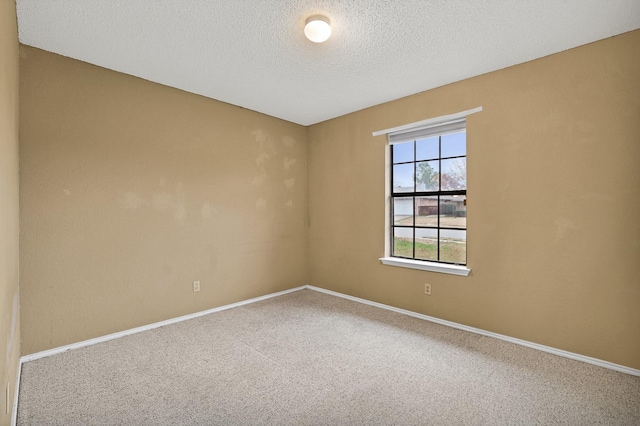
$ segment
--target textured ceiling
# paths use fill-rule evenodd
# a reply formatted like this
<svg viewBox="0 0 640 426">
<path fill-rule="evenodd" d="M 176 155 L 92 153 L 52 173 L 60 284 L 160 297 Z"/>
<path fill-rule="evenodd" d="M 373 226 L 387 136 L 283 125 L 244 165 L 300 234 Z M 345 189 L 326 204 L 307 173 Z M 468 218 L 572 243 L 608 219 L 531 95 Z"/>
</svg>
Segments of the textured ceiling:
<svg viewBox="0 0 640 426">
<path fill-rule="evenodd" d="M 17 0 L 19 39 L 25 44 L 301 124 L 308 125 L 391 100 L 544 56 L 621 33 L 640 28 L 640 1 L 636 0 L 224 0 Z M 332 37 L 325 44 L 315 44 L 304 38 L 303 27 L 306 17 L 319 13 L 324 14 L 332 21 Z"/>
</svg>

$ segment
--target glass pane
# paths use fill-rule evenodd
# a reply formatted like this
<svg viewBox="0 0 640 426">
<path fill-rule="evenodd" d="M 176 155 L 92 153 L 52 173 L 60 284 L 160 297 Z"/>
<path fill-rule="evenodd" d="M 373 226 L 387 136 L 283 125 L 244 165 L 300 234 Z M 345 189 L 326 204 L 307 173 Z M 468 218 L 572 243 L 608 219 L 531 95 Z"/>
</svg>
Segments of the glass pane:
<svg viewBox="0 0 640 426">
<path fill-rule="evenodd" d="M 415 221 L 417 226 L 431 226 L 438 227 L 438 196 L 429 196 L 427 197 L 416 197 L 415 215 L 416 217 Z"/>
<path fill-rule="evenodd" d="M 393 153 L 393 163 L 400 163 L 405 162 L 414 161 L 414 145 L 413 140 L 409 142 L 405 142 L 392 145 Z"/>
<path fill-rule="evenodd" d="M 394 227 L 393 230 L 394 234 L 393 239 L 393 256 L 399 256 L 404 257 L 413 258 L 413 228 L 408 228 Z"/>
<path fill-rule="evenodd" d="M 440 229 L 440 261 L 462 264 L 466 264 L 466 230 L 452 230 Z"/>
<path fill-rule="evenodd" d="M 441 160 L 442 170 L 442 190 L 466 190 L 466 157 L 462 158 L 458 158 L 445 160 Z"/>
<path fill-rule="evenodd" d="M 452 196 L 441 196 L 440 213 L 440 227 L 466 228 L 466 202 L 465 204 L 466 196 L 464 195 L 456 195 Z"/>
<path fill-rule="evenodd" d="M 414 219 L 413 214 L 413 197 L 399 197 L 393 199 L 393 215 L 394 225 L 413 226 Z"/>
<path fill-rule="evenodd" d="M 404 192 L 414 192 L 414 162 L 409 164 L 393 165 L 393 193 Z"/>
<path fill-rule="evenodd" d="M 466 156 L 466 131 L 462 131 L 462 132 L 450 134 L 442 136 L 442 158 L 460 156 Z"/>
<path fill-rule="evenodd" d="M 416 161 L 436 159 L 439 158 L 439 137 L 438 136 L 430 138 L 416 141 Z"/>
<path fill-rule="evenodd" d="M 417 191 L 437 191 L 439 188 L 439 173 L 438 175 L 439 167 L 437 159 L 436 161 L 428 161 L 416 163 L 416 177 Z"/>
<path fill-rule="evenodd" d="M 415 247 L 415 256 L 417 259 L 437 261 L 437 229 L 420 228 L 416 228 Z"/>
</svg>

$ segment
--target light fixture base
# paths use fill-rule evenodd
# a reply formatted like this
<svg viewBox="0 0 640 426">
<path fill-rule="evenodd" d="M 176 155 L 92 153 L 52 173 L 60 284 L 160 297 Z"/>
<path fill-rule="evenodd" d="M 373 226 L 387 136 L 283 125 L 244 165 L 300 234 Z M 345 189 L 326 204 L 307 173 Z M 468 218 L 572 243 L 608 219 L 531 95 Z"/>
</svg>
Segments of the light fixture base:
<svg viewBox="0 0 640 426">
<path fill-rule="evenodd" d="M 331 29 L 330 22 L 328 18 L 322 15 L 313 15 L 306 19 L 305 23 L 304 32 L 306 37 L 311 41 L 315 43 L 321 43 L 325 41 L 330 37 L 331 33 Z"/>
</svg>

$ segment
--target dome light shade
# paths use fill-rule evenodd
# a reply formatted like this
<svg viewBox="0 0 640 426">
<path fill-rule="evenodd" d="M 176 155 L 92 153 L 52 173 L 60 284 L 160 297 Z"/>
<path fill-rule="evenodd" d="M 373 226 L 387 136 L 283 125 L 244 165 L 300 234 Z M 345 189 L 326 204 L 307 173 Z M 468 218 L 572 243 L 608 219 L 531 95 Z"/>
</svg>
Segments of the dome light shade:
<svg viewBox="0 0 640 426">
<path fill-rule="evenodd" d="M 305 25 L 304 32 L 306 37 L 311 41 L 315 43 L 321 43 L 325 41 L 330 37 L 331 33 L 331 27 L 329 21 L 326 17 L 322 16 L 312 16 L 307 19 Z"/>
</svg>

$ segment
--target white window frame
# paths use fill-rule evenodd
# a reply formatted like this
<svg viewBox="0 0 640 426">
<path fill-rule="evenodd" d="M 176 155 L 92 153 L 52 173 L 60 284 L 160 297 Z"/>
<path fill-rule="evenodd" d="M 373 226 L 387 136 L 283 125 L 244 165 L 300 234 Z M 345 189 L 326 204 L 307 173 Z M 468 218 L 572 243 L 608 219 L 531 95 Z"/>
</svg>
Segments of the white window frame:
<svg viewBox="0 0 640 426">
<path fill-rule="evenodd" d="M 385 147 L 386 157 L 385 166 L 385 255 L 379 260 L 385 265 L 463 276 L 468 276 L 471 270 L 468 264 L 465 266 L 395 257 L 391 257 L 391 244 L 389 236 L 391 232 L 390 202 L 391 196 L 391 187 L 390 178 L 391 170 L 389 145 L 401 141 L 410 139 L 412 134 L 428 134 L 432 128 L 435 133 L 444 132 L 450 126 L 454 127 L 464 123 L 466 128 L 466 117 L 471 114 L 482 111 L 482 106 L 472 109 L 456 113 L 428 119 L 384 130 L 373 132 L 373 136 L 387 135 L 387 143 Z"/>
</svg>

